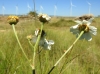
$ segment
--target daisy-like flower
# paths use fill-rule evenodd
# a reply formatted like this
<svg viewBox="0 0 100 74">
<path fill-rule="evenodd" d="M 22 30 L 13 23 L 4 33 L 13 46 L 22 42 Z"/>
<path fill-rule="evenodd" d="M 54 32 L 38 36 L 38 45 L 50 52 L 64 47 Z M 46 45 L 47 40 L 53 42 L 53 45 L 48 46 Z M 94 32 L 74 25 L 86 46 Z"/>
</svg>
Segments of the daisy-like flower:
<svg viewBox="0 0 100 74">
<path fill-rule="evenodd" d="M 7 20 L 9 21 L 7 22 L 11 25 L 14 24 L 15 25 L 19 22 L 19 18 L 16 16 L 9 16 Z"/>
<path fill-rule="evenodd" d="M 50 21 L 51 17 L 46 14 L 39 14 L 38 17 L 40 22 L 46 23 L 46 22 Z"/>
<path fill-rule="evenodd" d="M 91 22 L 92 22 L 93 18 L 90 18 L 87 22 L 86 20 L 80 21 L 78 20 L 74 22 L 79 23 L 77 25 L 70 27 L 70 32 L 73 32 L 71 33 L 76 34 L 77 38 L 82 30 L 83 32 L 84 30 L 84 34 L 79 38 L 81 39 L 85 39 L 89 41 L 93 40 L 92 39 L 91 34 L 96 35 L 97 33 L 97 28 L 93 26 L 90 26 Z"/>
<path fill-rule="evenodd" d="M 54 41 L 52 40 L 47 40 L 45 37 L 45 31 L 43 29 L 42 32 L 41 37 L 39 42 L 39 46 L 43 47 L 45 49 L 51 50 L 51 45 L 55 44 L 54 43 Z M 35 36 L 31 36 L 32 38 L 32 42 L 35 43 L 36 43 L 40 30 L 41 29 L 37 29 L 36 31 L 35 29 Z"/>
</svg>

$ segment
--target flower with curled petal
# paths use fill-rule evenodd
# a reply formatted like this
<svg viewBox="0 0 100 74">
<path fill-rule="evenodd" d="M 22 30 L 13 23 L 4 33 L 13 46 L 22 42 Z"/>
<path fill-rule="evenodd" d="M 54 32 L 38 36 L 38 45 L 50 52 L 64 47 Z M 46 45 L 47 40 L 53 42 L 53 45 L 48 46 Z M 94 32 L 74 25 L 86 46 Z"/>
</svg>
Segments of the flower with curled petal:
<svg viewBox="0 0 100 74">
<path fill-rule="evenodd" d="M 45 38 L 46 34 L 44 30 L 42 30 L 41 37 L 39 42 L 39 46 L 43 47 L 45 49 L 51 50 L 51 45 L 55 44 L 54 43 L 54 41 L 52 40 L 48 40 Z M 38 38 L 39 33 L 40 35 L 40 29 L 36 29 L 35 32 L 34 36 L 30 35 L 26 37 L 31 40 L 32 40 L 33 43 L 37 43 L 36 42 Z"/>
<path fill-rule="evenodd" d="M 51 17 L 46 14 L 39 14 L 38 17 L 40 22 L 46 23 L 46 22 L 50 21 Z"/>
<path fill-rule="evenodd" d="M 7 22 L 11 25 L 14 24 L 15 25 L 19 22 L 19 18 L 16 16 L 9 16 L 7 20 L 9 21 Z"/>
<path fill-rule="evenodd" d="M 90 18 L 87 22 L 86 20 L 80 21 L 78 20 L 74 22 L 79 23 L 77 25 L 70 27 L 70 33 L 71 31 L 74 35 L 75 33 L 77 37 L 78 37 L 81 31 L 84 31 L 84 34 L 79 38 L 81 39 L 85 39 L 89 41 L 93 40 L 92 39 L 91 34 L 96 35 L 97 33 L 97 28 L 93 26 L 90 26 L 91 23 L 93 19 L 92 17 L 91 20 Z"/>
<path fill-rule="evenodd" d="M 43 37 L 44 38 L 41 38 L 39 42 L 39 46 L 43 47 L 45 49 L 51 50 L 51 45 L 55 44 L 54 43 L 54 41 L 52 40 L 47 40 L 47 39 Z M 32 42 L 35 43 L 36 43 L 37 39 L 37 37 L 35 35 L 32 39 Z"/>
</svg>

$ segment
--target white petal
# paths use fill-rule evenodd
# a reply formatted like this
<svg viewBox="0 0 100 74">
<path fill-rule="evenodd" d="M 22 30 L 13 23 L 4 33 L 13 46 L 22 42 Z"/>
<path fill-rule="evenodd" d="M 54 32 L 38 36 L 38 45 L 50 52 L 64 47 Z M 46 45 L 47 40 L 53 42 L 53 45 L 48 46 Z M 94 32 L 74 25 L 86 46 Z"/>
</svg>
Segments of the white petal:
<svg viewBox="0 0 100 74">
<path fill-rule="evenodd" d="M 44 39 L 40 40 L 39 45 L 43 47 L 45 49 L 51 50 L 51 45 L 53 44 L 49 43 L 53 40 L 50 40 L 50 42 L 48 41 L 47 40 L 47 39 L 42 40 Z"/>
<path fill-rule="evenodd" d="M 45 41 L 43 47 L 44 49 L 48 49 L 51 50 L 51 46 L 48 44 L 49 43 Z"/>
<path fill-rule="evenodd" d="M 74 21 L 79 24 L 82 24 L 82 22 L 78 20 Z"/>
<path fill-rule="evenodd" d="M 89 41 L 93 40 L 92 39 L 92 38 L 90 33 L 84 33 L 84 38 Z"/>
<path fill-rule="evenodd" d="M 82 23 L 88 23 L 88 21 L 84 20 L 83 19 Z"/>
<path fill-rule="evenodd" d="M 45 18 L 48 16 L 44 15 L 41 17 Z"/>
<path fill-rule="evenodd" d="M 90 23 L 88 21 L 84 20 L 83 19 L 82 24 L 84 24 L 89 25 Z"/>
<path fill-rule="evenodd" d="M 97 28 L 93 26 L 89 26 L 89 28 L 90 30 L 88 31 L 94 35 L 98 34 L 97 33 Z"/>
<path fill-rule="evenodd" d="M 93 22 L 91 21 L 95 18 L 91 18 L 87 21 L 91 23 Z"/>
<path fill-rule="evenodd" d="M 49 44 L 47 48 L 47 49 L 51 50 L 51 46 Z"/>
<path fill-rule="evenodd" d="M 37 15 L 39 16 L 38 17 L 42 16 L 42 13 L 41 13 Z"/>
<path fill-rule="evenodd" d="M 45 19 L 48 21 L 51 19 L 48 17 Z"/>
<path fill-rule="evenodd" d="M 45 41 L 48 45 L 48 40 L 46 39 L 45 40 Z"/>
<path fill-rule="evenodd" d="M 35 32 L 35 36 L 37 36 L 39 31 L 40 30 L 36 30 Z"/>
<path fill-rule="evenodd" d="M 89 21 L 83 20 L 83 24 L 86 24 L 88 26 L 91 24 L 92 20 L 90 19 Z"/>
<path fill-rule="evenodd" d="M 88 27 L 91 23 L 89 21 L 83 20 L 82 24 L 86 24 Z"/>
<path fill-rule="evenodd" d="M 91 23 L 89 22 L 88 21 L 86 25 L 89 26 L 90 26 Z"/>
<path fill-rule="evenodd" d="M 75 25 L 75 26 L 70 27 L 70 33 L 71 31 L 74 35 L 75 34 L 79 33 L 78 26 L 79 25 Z"/>
<path fill-rule="evenodd" d="M 72 29 L 77 29 L 78 27 L 78 25 L 72 26 L 74 28 Z"/>
<path fill-rule="evenodd" d="M 52 40 L 48 40 L 48 44 L 51 45 L 55 44 L 54 43 L 54 41 Z"/>
<path fill-rule="evenodd" d="M 89 41 L 93 40 L 92 39 L 91 34 L 89 33 L 84 33 L 80 38 L 80 40 L 85 39 Z M 75 36 L 78 37 L 80 35 L 78 34 Z"/>
<path fill-rule="evenodd" d="M 89 26 L 92 22 L 92 20 L 95 18 L 90 18 L 88 21 L 87 25 Z"/>
</svg>

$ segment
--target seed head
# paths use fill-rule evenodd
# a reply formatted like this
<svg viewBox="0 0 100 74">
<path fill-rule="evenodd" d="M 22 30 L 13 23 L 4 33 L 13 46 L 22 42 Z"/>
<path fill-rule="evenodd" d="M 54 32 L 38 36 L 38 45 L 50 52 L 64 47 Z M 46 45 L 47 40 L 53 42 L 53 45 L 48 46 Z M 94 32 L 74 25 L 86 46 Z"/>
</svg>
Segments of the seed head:
<svg viewBox="0 0 100 74">
<path fill-rule="evenodd" d="M 10 25 L 14 24 L 15 25 L 19 22 L 19 18 L 16 16 L 9 16 L 7 20 Z"/>
</svg>

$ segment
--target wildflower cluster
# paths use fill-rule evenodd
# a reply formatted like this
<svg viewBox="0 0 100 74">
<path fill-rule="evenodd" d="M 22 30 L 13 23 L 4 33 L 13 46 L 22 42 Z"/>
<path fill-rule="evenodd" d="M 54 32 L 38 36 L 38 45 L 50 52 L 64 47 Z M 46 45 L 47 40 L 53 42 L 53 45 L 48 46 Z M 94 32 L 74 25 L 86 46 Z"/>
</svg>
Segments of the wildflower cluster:
<svg viewBox="0 0 100 74">
<path fill-rule="evenodd" d="M 19 18 L 16 16 L 9 16 L 7 20 L 9 21 L 7 22 L 11 25 L 14 24 L 15 25 L 19 22 Z"/>
<path fill-rule="evenodd" d="M 71 26 L 70 28 L 70 32 L 76 35 L 77 38 L 73 43 L 65 52 L 61 57 L 55 64 L 51 69 L 48 74 L 52 73 L 51 72 L 55 67 L 67 53 L 72 49 L 76 42 L 80 39 L 84 39 L 90 41 L 92 40 L 91 34 L 96 35 L 97 33 L 97 28 L 93 26 L 89 25 L 91 24 L 93 19 L 94 19 L 92 15 L 84 15 L 79 17 L 74 21 L 78 24 L 74 26 Z M 33 54 L 33 58 L 31 66 L 32 68 L 33 74 L 35 74 L 35 61 L 36 51 L 38 47 L 39 46 L 45 49 L 51 50 L 51 45 L 54 45 L 54 41 L 52 40 L 47 40 L 46 37 L 46 33 L 44 29 L 43 31 L 43 27 L 45 23 L 50 21 L 51 17 L 46 14 L 39 14 L 38 16 L 39 20 L 42 24 L 41 25 L 41 29 L 36 29 L 34 33 L 34 35 L 28 35 L 27 38 L 29 41 L 29 42 L 33 48 L 34 50 Z M 29 62 L 30 62 L 27 56 L 24 51 L 24 49 L 23 49 L 19 40 L 17 36 L 17 33 L 16 33 L 14 25 L 15 25 L 19 22 L 19 18 L 16 16 L 9 16 L 8 19 L 7 18 L 9 24 L 12 25 L 16 38 L 21 49 L 24 55 L 28 61 Z M 34 46 L 30 43 L 32 42 L 36 44 Z"/>
</svg>

